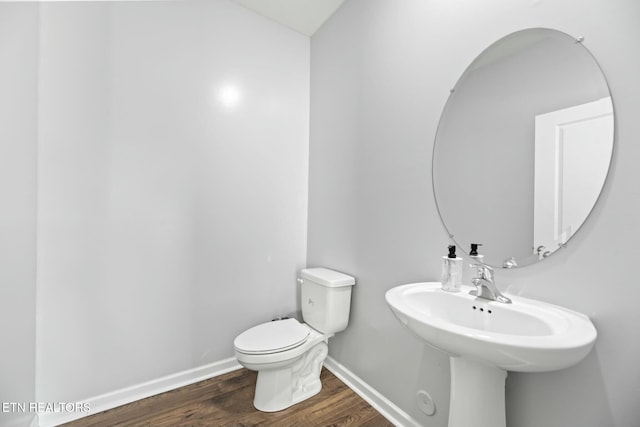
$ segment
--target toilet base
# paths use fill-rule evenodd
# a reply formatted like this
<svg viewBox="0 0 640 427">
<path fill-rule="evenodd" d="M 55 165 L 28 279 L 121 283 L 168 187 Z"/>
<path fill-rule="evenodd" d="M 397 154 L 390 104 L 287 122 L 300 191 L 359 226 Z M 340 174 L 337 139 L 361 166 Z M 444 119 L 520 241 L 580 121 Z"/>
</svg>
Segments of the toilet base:
<svg viewBox="0 0 640 427">
<path fill-rule="evenodd" d="M 320 373 L 325 359 L 328 353 L 328 345 L 324 342 L 320 342 L 304 354 L 291 365 L 276 369 L 267 369 L 258 371 L 255 394 L 253 404 L 257 410 L 265 412 L 278 412 L 320 393 L 322 386 L 320 379 Z"/>
</svg>

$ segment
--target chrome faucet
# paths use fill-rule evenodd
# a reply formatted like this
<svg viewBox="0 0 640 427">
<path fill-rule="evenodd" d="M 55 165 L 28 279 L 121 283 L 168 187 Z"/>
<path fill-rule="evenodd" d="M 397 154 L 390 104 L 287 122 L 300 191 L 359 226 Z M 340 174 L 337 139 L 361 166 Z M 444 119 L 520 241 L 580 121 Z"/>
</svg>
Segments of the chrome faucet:
<svg viewBox="0 0 640 427">
<path fill-rule="evenodd" d="M 470 294 L 485 299 L 506 303 L 511 303 L 512 301 L 500 292 L 495 285 L 493 269 L 489 266 L 479 263 L 470 265 L 476 268 L 477 277 L 472 279 L 472 283 L 477 289 L 470 291 Z"/>
</svg>

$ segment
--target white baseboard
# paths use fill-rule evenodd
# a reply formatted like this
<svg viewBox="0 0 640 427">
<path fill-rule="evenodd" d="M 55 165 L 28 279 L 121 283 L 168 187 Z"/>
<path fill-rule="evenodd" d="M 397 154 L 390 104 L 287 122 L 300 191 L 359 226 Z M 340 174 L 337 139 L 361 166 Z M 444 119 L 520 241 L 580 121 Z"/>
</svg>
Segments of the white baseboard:
<svg viewBox="0 0 640 427">
<path fill-rule="evenodd" d="M 368 403 L 382 415 L 396 426 L 403 427 L 421 427 L 421 424 L 357 376 L 343 365 L 338 362 L 330 356 L 325 359 L 324 366 L 351 389 Z"/>
<path fill-rule="evenodd" d="M 52 427 L 139 400 L 230 372 L 242 368 L 234 357 L 216 362 L 132 386 L 83 400 L 82 403 L 89 403 L 90 411 L 86 412 L 74 412 L 64 413 L 48 412 L 39 414 L 39 427 Z"/>
</svg>

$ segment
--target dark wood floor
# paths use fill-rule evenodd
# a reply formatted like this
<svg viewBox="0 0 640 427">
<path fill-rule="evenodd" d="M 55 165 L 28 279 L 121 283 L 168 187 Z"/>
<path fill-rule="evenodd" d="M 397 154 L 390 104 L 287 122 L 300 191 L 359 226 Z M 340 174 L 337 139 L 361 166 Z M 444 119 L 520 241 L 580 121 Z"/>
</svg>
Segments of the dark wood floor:
<svg viewBox="0 0 640 427">
<path fill-rule="evenodd" d="M 247 426 L 344 426 L 355 427 L 359 426 L 384 427 L 393 425 L 327 370 L 323 368 L 321 376 L 323 387 L 319 394 L 287 409 L 276 413 L 264 413 L 254 409 L 252 403 L 257 373 L 244 369 L 235 371 L 207 380 L 138 401 L 65 424 L 64 427 L 94 427 L 139 426 L 162 427 Z"/>
</svg>

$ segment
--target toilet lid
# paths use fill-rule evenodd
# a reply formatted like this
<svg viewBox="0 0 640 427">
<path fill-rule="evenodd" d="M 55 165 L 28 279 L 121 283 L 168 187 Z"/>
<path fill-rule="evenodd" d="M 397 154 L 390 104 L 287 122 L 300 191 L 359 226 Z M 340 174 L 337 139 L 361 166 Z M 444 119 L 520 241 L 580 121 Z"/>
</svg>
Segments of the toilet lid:
<svg viewBox="0 0 640 427">
<path fill-rule="evenodd" d="M 274 353 L 287 350 L 298 346 L 305 342 L 311 332 L 306 325 L 300 323 L 295 319 L 286 319 L 284 320 L 274 321 L 261 324 L 251 328 L 241 334 L 235 339 L 234 344 L 235 348 L 241 353 L 254 354 L 265 354 Z"/>
</svg>

